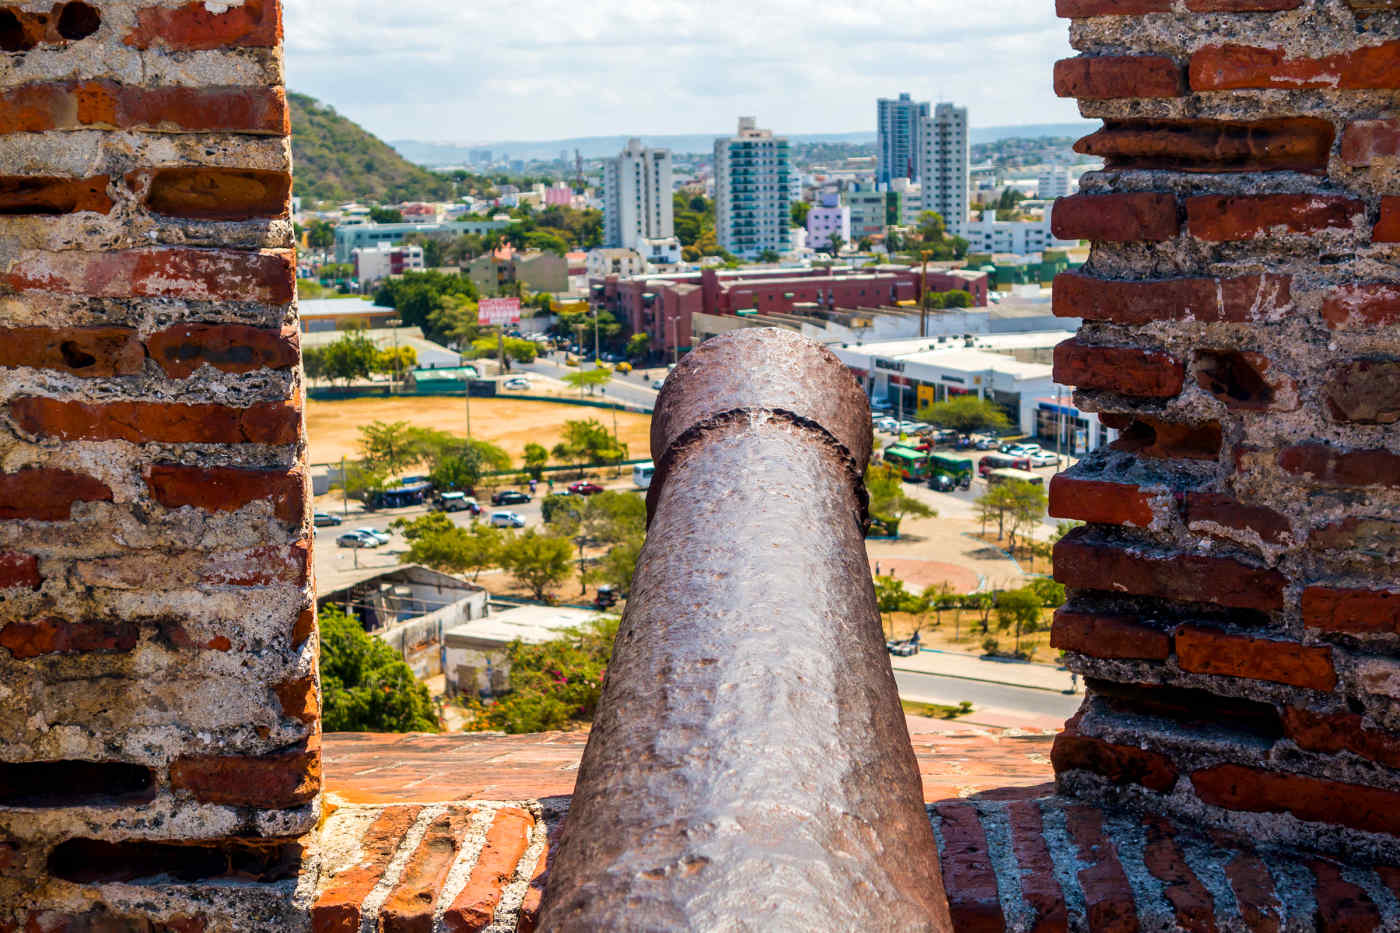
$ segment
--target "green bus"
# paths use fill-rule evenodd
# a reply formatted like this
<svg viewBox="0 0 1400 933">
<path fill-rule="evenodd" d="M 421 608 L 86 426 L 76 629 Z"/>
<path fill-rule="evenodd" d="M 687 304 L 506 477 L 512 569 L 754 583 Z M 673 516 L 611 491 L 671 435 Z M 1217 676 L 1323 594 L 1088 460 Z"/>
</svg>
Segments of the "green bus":
<svg viewBox="0 0 1400 933">
<path fill-rule="evenodd" d="M 945 454 L 933 453 L 929 459 L 931 470 L 935 473 L 947 474 L 962 488 L 970 488 L 974 470 L 972 460 Z"/>
<path fill-rule="evenodd" d="M 906 481 L 923 481 L 929 475 L 930 463 L 928 454 L 915 448 L 903 445 L 895 444 L 885 449 L 883 456 L 884 462 L 899 470 Z"/>
</svg>

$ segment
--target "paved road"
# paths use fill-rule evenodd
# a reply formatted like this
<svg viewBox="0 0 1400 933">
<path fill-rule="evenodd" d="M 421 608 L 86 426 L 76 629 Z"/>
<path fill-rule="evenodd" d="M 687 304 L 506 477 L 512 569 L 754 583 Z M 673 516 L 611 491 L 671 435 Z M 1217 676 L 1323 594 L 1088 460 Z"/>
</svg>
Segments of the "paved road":
<svg viewBox="0 0 1400 933">
<path fill-rule="evenodd" d="M 651 388 L 649 378 L 638 374 L 615 374 L 606 387 L 603 399 L 639 406 L 649 411 L 655 407 L 657 391 Z M 514 363 L 513 369 L 531 372 L 561 380 L 567 374 L 578 371 L 578 367 L 567 367 L 556 361 L 541 357 L 528 364 Z M 585 367 L 591 367 L 591 363 L 586 363 Z"/>
<path fill-rule="evenodd" d="M 1072 695 L 1037 689 L 990 683 L 896 669 L 894 673 L 901 697 L 912 700 L 954 705 L 966 700 L 972 702 L 975 707 L 988 707 L 1066 719 L 1077 711 L 1083 699 L 1082 694 Z"/>
</svg>

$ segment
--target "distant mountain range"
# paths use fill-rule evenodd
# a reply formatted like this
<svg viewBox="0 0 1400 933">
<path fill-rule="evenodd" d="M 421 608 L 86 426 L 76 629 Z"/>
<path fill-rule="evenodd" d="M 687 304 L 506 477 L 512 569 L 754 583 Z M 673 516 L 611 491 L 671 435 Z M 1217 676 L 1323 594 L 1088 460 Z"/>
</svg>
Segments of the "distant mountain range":
<svg viewBox="0 0 1400 933">
<path fill-rule="evenodd" d="M 629 135 L 613 135 L 538 141 L 507 141 L 472 143 L 427 142 L 418 140 L 394 140 L 389 143 L 409 161 L 428 166 L 464 165 L 469 163 L 471 150 L 488 148 L 496 159 L 547 160 L 556 159 L 565 151 L 571 159 L 576 149 L 586 160 L 615 155 L 626 145 Z M 1076 123 L 983 127 L 971 127 L 970 134 L 972 144 L 985 143 L 1013 137 L 1078 136 L 1087 134 L 1093 127 L 1091 120 Z M 725 136 L 725 131 L 708 134 L 671 135 L 629 134 L 638 137 L 649 146 L 667 148 L 678 154 L 703 154 L 712 152 L 714 139 Z M 876 140 L 873 130 L 841 133 L 804 134 L 787 134 L 786 138 L 795 143 L 872 143 Z"/>
</svg>

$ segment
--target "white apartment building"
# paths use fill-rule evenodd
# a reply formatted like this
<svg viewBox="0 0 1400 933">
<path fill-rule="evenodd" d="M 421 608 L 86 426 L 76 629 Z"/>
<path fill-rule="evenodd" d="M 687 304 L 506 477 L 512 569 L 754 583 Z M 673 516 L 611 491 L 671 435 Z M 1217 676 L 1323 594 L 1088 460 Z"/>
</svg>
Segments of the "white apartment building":
<svg viewBox="0 0 1400 933">
<path fill-rule="evenodd" d="M 1053 168 L 1040 174 L 1037 181 L 1037 198 L 1043 200 L 1052 200 L 1070 195 L 1077 186 L 1073 183 L 1071 170 L 1067 168 Z"/>
<path fill-rule="evenodd" d="M 605 160 L 603 176 L 604 224 L 604 246 L 642 251 L 642 240 L 664 240 L 674 237 L 672 167 L 670 150 L 644 148 L 639 139 L 632 138 L 617 158 Z"/>
<path fill-rule="evenodd" d="M 930 116 L 930 103 L 913 101 L 909 93 L 901 93 L 897 99 L 881 98 L 877 100 L 877 149 L 878 157 L 876 181 L 878 185 L 886 185 L 897 178 L 919 179 L 919 140 L 922 122 Z"/>
<path fill-rule="evenodd" d="M 969 222 L 962 236 L 969 242 L 968 251 L 974 253 L 1001 253 L 1024 255 L 1041 252 L 1046 249 L 1069 248 L 1079 245 L 1077 240 L 1058 240 L 1051 234 L 1051 224 L 1049 218 L 1040 220 L 1018 221 L 978 220 Z M 982 216 L 993 217 L 995 212 L 987 212 Z"/>
<path fill-rule="evenodd" d="M 424 253 L 421 245 L 404 245 L 394 246 L 381 242 L 374 247 L 353 249 L 351 256 L 356 278 L 362 284 L 374 282 L 410 271 L 418 271 L 424 269 Z"/>
<path fill-rule="evenodd" d="M 950 103 L 940 103 L 934 109 L 933 115 L 921 120 L 919 175 L 922 187 L 923 209 L 941 214 L 949 235 L 964 236 L 968 221 L 969 199 L 970 151 L 967 109 L 956 107 Z"/>
<path fill-rule="evenodd" d="M 755 117 L 740 117 L 736 137 L 716 139 L 714 146 L 716 230 L 719 246 L 736 255 L 752 258 L 767 250 L 781 253 L 789 247 L 789 224 L 790 206 L 800 192 L 799 177 L 793 167 L 788 140 L 774 136 L 770 130 L 757 128 Z"/>
<path fill-rule="evenodd" d="M 891 184 L 891 189 L 900 195 L 899 204 L 899 222 L 900 226 L 918 227 L 919 216 L 925 209 L 923 198 L 923 187 L 921 183 L 911 181 L 907 179 L 895 179 Z"/>
</svg>

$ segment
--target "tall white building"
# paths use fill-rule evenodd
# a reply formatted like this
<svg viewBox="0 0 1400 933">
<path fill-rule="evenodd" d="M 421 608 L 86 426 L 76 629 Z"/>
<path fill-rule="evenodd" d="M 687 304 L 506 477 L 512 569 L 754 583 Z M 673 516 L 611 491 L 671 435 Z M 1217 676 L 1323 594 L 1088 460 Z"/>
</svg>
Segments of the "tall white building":
<svg viewBox="0 0 1400 933">
<path fill-rule="evenodd" d="M 735 137 L 717 139 L 714 143 L 716 231 L 719 245 L 731 253 L 751 258 L 767 250 L 782 253 L 790 245 L 789 225 L 791 204 L 800 193 L 799 178 L 792 165 L 788 140 L 773 136 L 770 130 L 757 128 L 755 117 L 741 117 Z"/>
<path fill-rule="evenodd" d="M 1040 174 L 1037 180 L 1037 198 L 1044 200 L 1051 200 L 1068 196 L 1073 190 L 1071 169 L 1065 168 L 1052 168 Z"/>
<path fill-rule="evenodd" d="M 670 150 L 644 148 L 639 139 L 631 139 L 619 156 L 604 161 L 604 245 L 611 248 L 632 249 L 644 254 L 651 250 L 642 241 L 662 241 L 674 237 L 673 216 L 672 167 Z"/>
<path fill-rule="evenodd" d="M 968 224 L 970 147 L 968 131 L 968 111 L 948 103 L 940 103 L 934 109 L 933 115 L 921 120 L 919 169 L 924 211 L 937 211 L 943 218 L 949 235 L 963 236 Z"/>
<path fill-rule="evenodd" d="M 930 116 L 930 103 L 913 101 L 909 93 L 901 93 L 897 99 L 881 98 L 877 100 L 877 149 L 878 155 L 877 184 L 888 184 L 895 178 L 919 179 L 919 139 L 923 121 Z"/>
</svg>

